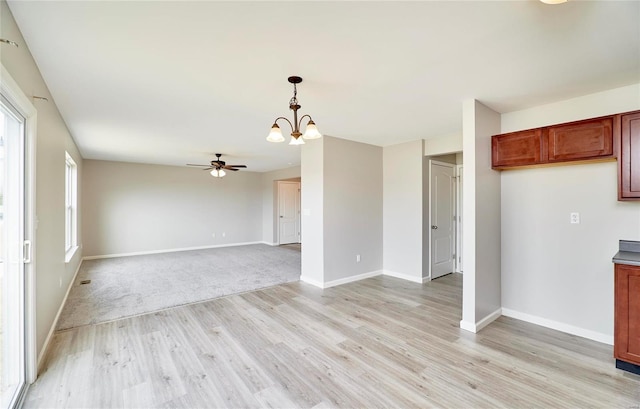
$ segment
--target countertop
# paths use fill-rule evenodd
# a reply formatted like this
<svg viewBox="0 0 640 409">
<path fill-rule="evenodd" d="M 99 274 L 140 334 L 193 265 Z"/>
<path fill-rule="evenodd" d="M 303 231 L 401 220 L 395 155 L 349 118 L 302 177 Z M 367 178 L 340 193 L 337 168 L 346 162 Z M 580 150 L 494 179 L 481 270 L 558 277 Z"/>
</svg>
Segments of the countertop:
<svg viewBox="0 0 640 409">
<path fill-rule="evenodd" d="M 637 266 L 640 266 L 640 242 L 635 241 L 619 240 L 619 250 L 617 254 L 612 258 L 613 263 Z"/>
<path fill-rule="evenodd" d="M 636 266 L 640 266 L 640 253 L 634 252 L 623 251 L 619 251 L 612 259 L 613 263 L 620 264 L 632 265 Z"/>
</svg>

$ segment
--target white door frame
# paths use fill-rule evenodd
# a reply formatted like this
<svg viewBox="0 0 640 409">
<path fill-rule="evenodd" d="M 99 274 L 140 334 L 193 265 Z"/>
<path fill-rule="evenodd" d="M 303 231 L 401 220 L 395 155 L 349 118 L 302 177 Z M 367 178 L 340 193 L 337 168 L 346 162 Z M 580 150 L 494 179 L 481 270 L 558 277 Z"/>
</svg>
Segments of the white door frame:
<svg viewBox="0 0 640 409">
<path fill-rule="evenodd" d="M 463 188 L 463 164 L 457 164 L 455 167 L 456 193 L 455 198 L 456 220 L 456 248 L 455 267 L 455 271 L 459 273 L 463 273 L 462 246 L 463 225 L 462 218 L 463 194 L 462 196 Z"/>
<path fill-rule="evenodd" d="M 279 215 L 280 205 L 280 187 L 282 183 L 294 184 L 298 184 L 297 213 L 298 239 L 298 243 L 301 243 L 301 232 L 302 228 L 301 224 L 302 220 L 301 215 L 301 181 L 293 180 L 279 180 L 275 182 L 277 187 L 276 192 L 276 203 L 274 211 L 275 226 L 276 232 L 276 244 L 280 246 L 280 219 Z"/>
<path fill-rule="evenodd" d="M 431 232 L 432 220 L 432 197 L 431 193 L 432 189 L 431 183 L 432 173 L 432 164 L 440 165 L 453 168 L 454 181 L 456 177 L 457 165 L 432 159 L 429 159 L 429 166 L 428 175 L 429 181 L 428 204 L 429 208 L 428 215 L 428 223 L 427 228 L 429 232 L 428 249 L 428 255 L 429 259 L 428 266 L 428 279 L 432 280 L 432 236 Z M 453 206 L 455 214 L 458 208 L 457 195 L 454 193 L 454 202 Z M 454 231 L 454 246 L 457 240 L 457 218 L 456 216 Z M 458 256 L 454 257 L 454 271 L 456 266 L 455 259 Z M 455 185 L 453 188 L 455 193 L 456 188 Z"/>
<path fill-rule="evenodd" d="M 24 254 L 25 303 L 24 307 L 25 321 L 25 332 L 24 337 L 26 363 L 25 370 L 25 378 L 27 386 L 36 380 L 38 360 L 36 340 L 36 284 L 35 280 L 36 266 L 35 258 L 36 250 L 36 210 L 35 206 L 36 200 L 36 164 L 35 160 L 36 144 L 37 111 L 31 102 L 3 65 L 0 64 L 0 92 L 20 113 L 25 118 L 24 173 L 24 240 L 30 242 L 29 254 Z M 25 388 L 21 398 L 24 398 Z"/>
</svg>

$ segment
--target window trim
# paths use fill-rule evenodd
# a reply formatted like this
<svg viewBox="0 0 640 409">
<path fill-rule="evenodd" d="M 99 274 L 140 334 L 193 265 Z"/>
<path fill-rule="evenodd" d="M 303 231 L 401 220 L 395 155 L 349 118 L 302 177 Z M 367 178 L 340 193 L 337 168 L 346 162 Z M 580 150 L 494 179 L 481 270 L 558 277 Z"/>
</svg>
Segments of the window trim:
<svg viewBox="0 0 640 409">
<path fill-rule="evenodd" d="M 78 249 L 77 239 L 78 235 L 77 198 L 78 185 L 77 170 L 77 165 L 69 153 L 65 151 L 65 263 L 69 263 Z"/>
</svg>

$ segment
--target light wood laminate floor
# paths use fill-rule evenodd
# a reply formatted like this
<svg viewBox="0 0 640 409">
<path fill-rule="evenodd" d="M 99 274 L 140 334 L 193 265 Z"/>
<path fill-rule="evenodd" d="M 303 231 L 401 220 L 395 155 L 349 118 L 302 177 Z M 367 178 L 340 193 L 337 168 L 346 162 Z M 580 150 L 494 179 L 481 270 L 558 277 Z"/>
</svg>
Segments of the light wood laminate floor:
<svg viewBox="0 0 640 409">
<path fill-rule="evenodd" d="M 462 276 L 453 274 L 423 285 L 384 276 L 323 290 L 298 282 L 111 322 L 56 333 L 41 375 L 28 393 L 25 408 L 81 407 L 190 408 L 200 407 L 269 408 L 396 408 L 400 407 L 495 408 L 567 407 L 586 408 L 640 408 L 640 377 L 615 370 L 612 347 L 501 316 L 477 335 L 460 330 Z"/>
</svg>

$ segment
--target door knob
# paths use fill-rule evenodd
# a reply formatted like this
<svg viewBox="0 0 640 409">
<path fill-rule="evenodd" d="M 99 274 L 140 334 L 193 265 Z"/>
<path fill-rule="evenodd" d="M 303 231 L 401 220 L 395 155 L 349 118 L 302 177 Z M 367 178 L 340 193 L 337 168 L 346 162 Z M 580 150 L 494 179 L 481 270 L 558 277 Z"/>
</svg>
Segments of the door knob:
<svg viewBox="0 0 640 409">
<path fill-rule="evenodd" d="M 283 218 L 283 216 L 281 215 L 278 217 Z"/>
<path fill-rule="evenodd" d="M 435 230 L 438 229 L 438 226 L 432 225 L 431 228 Z"/>
</svg>

